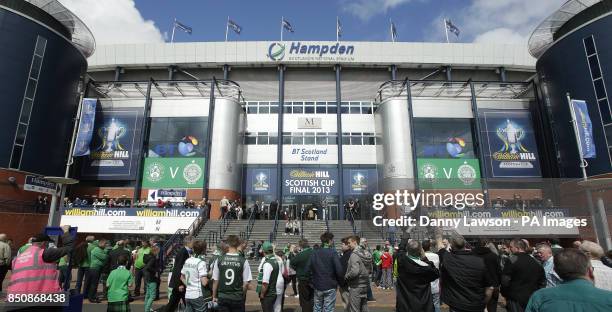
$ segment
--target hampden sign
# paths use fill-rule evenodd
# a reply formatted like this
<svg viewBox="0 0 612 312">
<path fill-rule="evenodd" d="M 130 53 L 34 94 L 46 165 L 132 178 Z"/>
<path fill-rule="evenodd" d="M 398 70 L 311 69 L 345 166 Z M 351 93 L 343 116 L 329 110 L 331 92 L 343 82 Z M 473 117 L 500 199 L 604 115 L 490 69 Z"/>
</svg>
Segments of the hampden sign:
<svg viewBox="0 0 612 312">
<path fill-rule="evenodd" d="M 274 42 L 269 45 L 267 56 L 274 61 L 353 61 L 354 59 L 353 55 L 355 50 L 354 45 L 345 45 L 340 43 L 330 44 L 304 44 L 298 41 L 292 42 Z"/>
</svg>

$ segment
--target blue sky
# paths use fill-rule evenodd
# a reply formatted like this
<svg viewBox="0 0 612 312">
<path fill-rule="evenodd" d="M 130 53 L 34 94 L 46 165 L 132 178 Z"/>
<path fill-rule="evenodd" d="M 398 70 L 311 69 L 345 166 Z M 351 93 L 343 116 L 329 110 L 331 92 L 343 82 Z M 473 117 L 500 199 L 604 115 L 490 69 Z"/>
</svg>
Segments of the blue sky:
<svg viewBox="0 0 612 312">
<path fill-rule="evenodd" d="M 109 0 L 59 0 L 85 22 L 93 32 L 98 45 L 129 43 L 161 43 L 168 39 L 174 17 L 194 30 L 193 35 L 178 32 L 175 38 L 176 42 L 210 41 L 224 41 L 225 25 L 228 15 L 244 29 L 241 35 L 230 34 L 230 40 L 249 40 L 274 41 L 280 38 L 280 17 L 285 16 L 293 25 L 297 32 L 286 35 L 285 40 L 335 40 L 335 19 L 339 16 L 343 26 L 343 40 L 360 41 L 389 41 L 389 18 L 396 24 L 399 41 L 417 42 L 424 41 L 440 42 L 445 40 L 443 24 L 443 17 L 449 17 L 461 30 L 460 38 L 450 37 L 455 42 L 510 43 L 524 44 L 533 30 L 543 19 L 561 6 L 566 0 L 330 0 L 286 1 L 276 0 Z"/>
<path fill-rule="evenodd" d="M 367 19 L 349 11 L 350 1 L 329 1 L 321 0 L 297 1 L 213 1 L 183 0 L 179 1 L 157 0 L 136 0 L 136 5 L 145 19 L 153 19 L 160 30 L 169 32 L 174 17 L 195 29 L 192 35 L 176 32 L 175 41 L 224 41 L 225 25 L 228 15 L 244 29 L 240 37 L 230 33 L 230 40 L 278 40 L 280 35 L 280 20 L 282 15 L 289 20 L 296 30 L 294 34 L 286 34 L 286 39 L 303 40 L 335 40 L 335 30 L 336 16 L 339 16 L 343 27 L 343 40 L 352 40 L 382 41 L 389 40 L 389 19 L 393 20 L 396 25 L 399 39 L 405 41 L 421 41 L 428 40 L 424 25 L 428 26 L 443 11 L 452 12 L 469 2 L 448 0 L 404 2 L 387 11 L 376 14 Z M 443 32 L 441 20 L 438 31 Z"/>
</svg>

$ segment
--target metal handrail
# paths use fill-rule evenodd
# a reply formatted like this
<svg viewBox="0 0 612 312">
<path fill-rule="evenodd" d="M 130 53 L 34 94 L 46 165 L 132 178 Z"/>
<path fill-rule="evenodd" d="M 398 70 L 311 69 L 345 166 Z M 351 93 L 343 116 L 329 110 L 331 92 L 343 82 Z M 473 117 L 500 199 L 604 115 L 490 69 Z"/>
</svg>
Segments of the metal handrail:
<svg viewBox="0 0 612 312">
<path fill-rule="evenodd" d="M 219 232 L 219 237 L 223 237 L 229 225 L 229 219 L 228 217 L 230 210 L 229 206 L 227 209 L 228 209 L 222 217 L 222 219 L 220 223 L 219 222 L 219 227 L 218 234 Z"/>
<path fill-rule="evenodd" d="M 304 237 L 304 233 L 303 228 L 304 230 L 303 223 L 303 214 L 301 210 L 300 210 L 299 214 L 300 226 L 300 238 L 303 239 Z M 297 208 L 296 206 L 296 210 L 297 212 Z"/>
<path fill-rule="evenodd" d="M 202 227 L 208 220 L 205 216 L 200 216 L 194 220 L 188 229 L 178 229 L 162 246 L 160 252 L 161 258 L 160 260 L 163 265 L 162 267 L 166 267 L 169 257 L 168 256 L 175 250 L 176 246 L 181 245 L 185 236 L 190 235 L 195 235 L 195 233 L 199 232 Z"/>
<path fill-rule="evenodd" d="M 349 220 L 352 227 L 353 234 L 356 235 L 357 233 L 356 225 L 355 224 L 354 215 L 352 211 L 349 211 Z"/>
<path fill-rule="evenodd" d="M 255 209 L 251 209 L 251 212 L 249 217 L 247 226 L 246 231 L 246 238 L 247 242 L 249 240 L 252 233 L 253 228 L 255 223 L 255 215 L 256 217 Z"/>
<path fill-rule="evenodd" d="M 270 242 L 274 242 L 276 239 L 277 232 L 278 226 L 278 222 L 279 210 L 278 204 L 275 213 L 274 224 L 272 232 L 270 232 L 269 239 Z"/>
</svg>

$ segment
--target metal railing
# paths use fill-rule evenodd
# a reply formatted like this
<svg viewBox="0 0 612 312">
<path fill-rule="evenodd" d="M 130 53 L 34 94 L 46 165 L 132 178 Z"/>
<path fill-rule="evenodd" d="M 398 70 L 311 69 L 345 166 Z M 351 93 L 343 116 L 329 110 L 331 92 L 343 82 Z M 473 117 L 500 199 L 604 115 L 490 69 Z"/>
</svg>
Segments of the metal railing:
<svg viewBox="0 0 612 312">
<path fill-rule="evenodd" d="M 274 242 L 276 240 L 278 225 L 279 208 L 277 206 L 275 213 L 273 230 L 270 232 L 269 239 L 270 242 Z"/>
<path fill-rule="evenodd" d="M 255 218 L 256 214 L 255 209 L 251 209 L 251 212 L 249 216 L 248 223 L 246 228 L 245 239 L 248 241 L 250 238 L 255 222 Z"/>
<path fill-rule="evenodd" d="M 220 224 L 219 222 L 219 229 L 218 231 L 219 237 L 223 237 L 229 226 L 229 216 L 228 218 L 229 212 L 229 206 L 227 211 L 223 214 Z"/>
<path fill-rule="evenodd" d="M 353 211 L 349 211 L 349 216 L 348 216 L 350 224 L 351 224 L 352 230 L 354 235 L 358 234 L 357 233 L 357 229 L 355 223 L 354 215 Z"/>
<path fill-rule="evenodd" d="M 191 235 L 195 235 L 206 223 L 208 219 L 205 215 L 201 215 L 201 216 L 195 219 L 192 223 L 189 228 L 185 229 L 178 229 L 162 246 L 160 251 L 162 267 L 164 269 L 167 265 L 168 261 L 175 252 L 177 250 L 182 247 L 185 236 Z"/>
<path fill-rule="evenodd" d="M 300 238 L 302 239 L 304 238 L 303 215 L 303 214 L 300 210 L 299 217 L 299 224 Z"/>
</svg>

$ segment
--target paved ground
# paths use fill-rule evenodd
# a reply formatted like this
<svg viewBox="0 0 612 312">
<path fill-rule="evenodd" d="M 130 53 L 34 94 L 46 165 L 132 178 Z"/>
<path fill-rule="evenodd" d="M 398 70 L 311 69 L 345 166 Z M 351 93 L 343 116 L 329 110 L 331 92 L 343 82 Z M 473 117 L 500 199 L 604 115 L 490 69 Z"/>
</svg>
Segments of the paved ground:
<svg viewBox="0 0 612 312">
<path fill-rule="evenodd" d="M 395 311 L 395 290 L 383 290 L 374 288 L 373 291 L 376 301 L 368 304 L 371 312 L 388 312 Z M 258 299 L 254 291 L 249 291 L 247 297 L 247 312 L 253 312 L 261 310 Z M 160 299 L 154 303 L 154 308 L 161 307 L 167 303 L 167 279 L 163 277 L 160 292 Z M 302 310 L 299 307 L 299 299 L 292 297 L 285 298 L 285 307 L 284 312 L 298 312 Z M 93 304 L 85 300 L 83 308 L 83 311 L 106 311 L 107 306 L 105 301 L 99 304 Z M 144 311 L 144 295 L 133 298 L 136 300 L 131 304 L 131 311 Z M 338 293 L 336 303 L 337 311 L 342 311 L 342 304 Z M 4 290 L 10 279 L 10 272 L 2 285 Z M 291 284 L 287 288 L 288 293 L 293 295 Z M 500 306 L 497 311 L 502 312 L 507 311 Z M 442 311 L 449 311 L 444 305 Z M 72 274 L 76 277 L 76 269 Z M 73 287 L 75 281 L 73 277 Z M 99 291 L 103 291 L 100 286 Z M 254 282 L 252 284 L 254 290 Z"/>
</svg>

